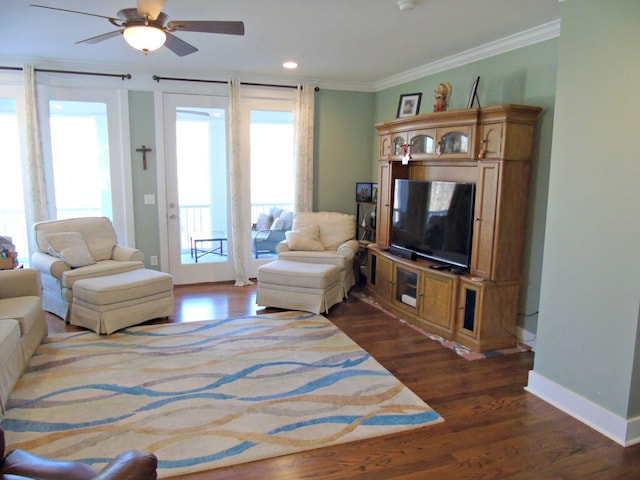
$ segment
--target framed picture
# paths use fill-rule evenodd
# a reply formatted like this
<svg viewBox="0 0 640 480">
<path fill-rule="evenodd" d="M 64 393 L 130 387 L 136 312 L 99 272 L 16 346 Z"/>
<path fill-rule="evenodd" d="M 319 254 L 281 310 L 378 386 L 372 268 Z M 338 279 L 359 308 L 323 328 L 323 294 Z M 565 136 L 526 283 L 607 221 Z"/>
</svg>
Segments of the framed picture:
<svg viewBox="0 0 640 480">
<path fill-rule="evenodd" d="M 475 80 L 472 86 L 468 102 L 467 108 L 469 109 L 473 107 L 474 102 L 477 98 L 477 91 L 480 78 L 480 76 L 478 76 Z M 479 99 L 478 102 L 478 106 L 480 106 L 479 103 Z"/>
<path fill-rule="evenodd" d="M 419 111 L 422 93 L 415 93 L 411 94 L 404 94 L 400 95 L 400 97 L 397 114 L 397 118 L 412 116 L 417 115 Z"/>
<path fill-rule="evenodd" d="M 372 183 L 356 183 L 356 201 L 361 202 L 372 202 Z"/>
<path fill-rule="evenodd" d="M 372 200 L 370 200 L 374 203 L 377 203 L 378 195 L 378 185 L 379 184 L 375 183 L 373 184 L 372 185 Z"/>
</svg>

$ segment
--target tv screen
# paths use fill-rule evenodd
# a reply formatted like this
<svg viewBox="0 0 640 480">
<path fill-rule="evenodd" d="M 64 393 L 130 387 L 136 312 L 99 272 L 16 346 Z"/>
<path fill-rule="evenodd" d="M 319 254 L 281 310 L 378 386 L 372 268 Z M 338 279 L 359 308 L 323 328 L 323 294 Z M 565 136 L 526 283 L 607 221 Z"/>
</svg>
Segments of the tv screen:
<svg viewBox="0 0 640 480">
<path fill-rule="evenodd" d="M 475 194 L 475 184 L 437 181 L 424 181 L 397 179 L 395 185 L 393 208 L 391 242 L 393 246 L 412 251 L 422 257 L 469 269 L 470 264 Z"/>
</svg>

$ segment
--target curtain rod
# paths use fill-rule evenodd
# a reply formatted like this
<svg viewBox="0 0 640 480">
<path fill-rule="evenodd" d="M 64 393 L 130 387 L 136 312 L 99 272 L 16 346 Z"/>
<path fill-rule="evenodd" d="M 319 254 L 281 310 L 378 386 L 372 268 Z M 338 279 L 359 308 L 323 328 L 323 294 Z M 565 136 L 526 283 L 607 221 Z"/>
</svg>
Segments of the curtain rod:
<svg viewBox="0 0 640 480">
<path fill-rule="evenodd" d="M 118 77 L 124 80 L 132 78 L 131 74 L 115 74 L 96 72 L 72 71 L 66 70 L 44 69 L 35 68 L 34 70 L 37 72 L 56 73 L 69 74 L 88 75 L 97 76 L 114 77 Z M 20 67 L 0 66 L 0 69 L 5 70 L 24 70 Z"/>
<path fill-rule="evenodd" d="M 194 82 L 208 83 L 227 84 L 229 81 L 217 80 L 195 79 L 186 78 L 166 77 L 162 77 L 157 75 L 153 75 L 153 80 L 159 83 L 162 80 Z M 292 89 L 296 89 L 297 87 L 293 85 L 272 84 L 262 83 L 241 82 L 241 85 L 264 87 L 287 88 Z M 315 87 L 313 91 L 320 91 L 319 87 Z"/>
</svg>

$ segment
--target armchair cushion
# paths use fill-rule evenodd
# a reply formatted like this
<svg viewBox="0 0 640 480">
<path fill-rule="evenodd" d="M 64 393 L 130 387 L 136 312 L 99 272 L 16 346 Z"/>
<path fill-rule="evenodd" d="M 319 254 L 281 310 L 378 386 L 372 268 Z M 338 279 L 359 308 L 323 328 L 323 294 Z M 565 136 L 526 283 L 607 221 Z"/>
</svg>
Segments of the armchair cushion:
<svg viewBox="0 0 640 480">
<path fill-rule="evenodd" d="M 320 239 L 320 229 L 318 225 L 308 225 L 299 229 L 286 232 L 286 240 L 291 251 L 323 251 L 326 249 Z"/>
<path fill-rule="evenodd" d="M 351 239 L 355 239 L 355 216 L 336 212 L 302 212 L 295 215 L 293 228 L 296 229 L 310 225 L 316 224 L 320 226 L 320 242 L 324 245 L 324 249 L 336 251 L 342 244 Z"/>
<path fill-rule="evenodd" d="M 70 267 L 74 268 L 92 265 L 96 263 L 90 252 L 82 235 L 77 232 L 61 232 L 46 235 L 45 238 L 50 247 L 49 252 L 53 255 L 65 261 Z"/>
<path fill-rule="evenodd" d="M 9 298 L 29 296 L 40 296 L 42 287 L 40 276 L 37 270 L 32 268 L 25 268 L 21 269 L 0 271 L 0 299 L 5 298 Z"/>
<path fill-rule="evenodd" d="M 40 251 L 47 252 L 49 248 L 46 237 L 54 233 L 67 232 L 77 232 L 81 234 L 93 258 L 96 262 L 107 260 L 112 258 L 112 251 L 117 242 L 117 236 L 109 218 L 105 217 L 84 217 L 78 218 L 58 220 L 54 220 L 39 222 L 34 225 L 34 231 L 37 244 Z"/>
</svg>

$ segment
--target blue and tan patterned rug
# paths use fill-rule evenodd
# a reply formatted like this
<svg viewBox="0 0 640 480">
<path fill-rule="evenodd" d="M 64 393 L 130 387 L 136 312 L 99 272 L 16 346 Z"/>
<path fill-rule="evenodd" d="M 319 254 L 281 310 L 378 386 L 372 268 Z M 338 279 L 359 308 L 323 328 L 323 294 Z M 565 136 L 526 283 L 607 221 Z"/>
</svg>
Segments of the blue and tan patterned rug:
<svg viewBox="0 0 640 480">
<path fill-rule="evenodd" d="M 20 448 L 53 458 L 81 460 L 99 468 L 125 449 L 146 449 L 158 455 L 160 478 L 232 465 L 417 428 L 443 421 L 441 417 L 326 318 L 299 311 L 202 322 L 133 327 L 103 338 L 89 332 L 52 335 L 38 349 L 10 397 L 7 414 L 2 423 L 9 448 Z"/>
</svg>

